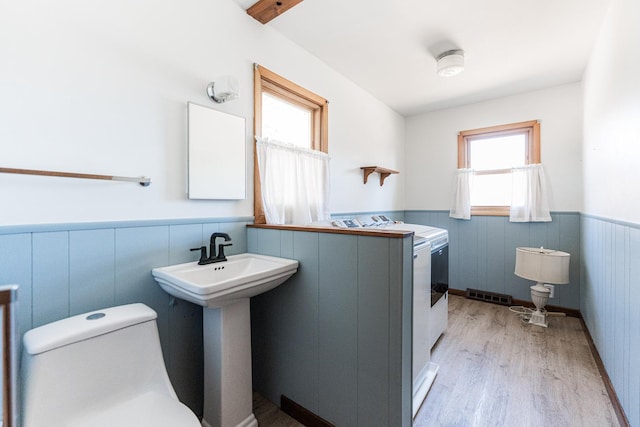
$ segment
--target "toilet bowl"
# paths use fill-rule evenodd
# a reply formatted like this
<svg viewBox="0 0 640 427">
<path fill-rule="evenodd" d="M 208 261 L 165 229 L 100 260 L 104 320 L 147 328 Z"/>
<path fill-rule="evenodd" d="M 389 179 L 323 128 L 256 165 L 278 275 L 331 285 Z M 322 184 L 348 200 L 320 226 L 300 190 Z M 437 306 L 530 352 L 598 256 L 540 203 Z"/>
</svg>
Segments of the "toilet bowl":
<svg viewBox="0 0 640 427">
<path fill-rule="evenodd" d="M 90 427 L 146 427 L 200 427 L 200 423 L 194 413 L 179 401 L 168 377 L 162 354 L 156 322 L 157 314 L 144 304 L 129 304 L 71 317 L 30 330 L 24 335 L 21 373 L 22 383 L 22 402 L 21 415 L 23 427 Z"/>
</svg>

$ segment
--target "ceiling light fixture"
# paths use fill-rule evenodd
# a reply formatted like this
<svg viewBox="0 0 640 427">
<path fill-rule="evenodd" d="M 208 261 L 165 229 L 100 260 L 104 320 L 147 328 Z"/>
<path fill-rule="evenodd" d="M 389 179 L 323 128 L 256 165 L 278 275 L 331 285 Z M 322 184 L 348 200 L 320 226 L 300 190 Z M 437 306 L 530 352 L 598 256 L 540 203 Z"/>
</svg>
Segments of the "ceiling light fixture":
<svg viewBox="0 0 640 427">
<path fill-rule="evenodd" d="M 455 50 L 449 50 L 442 53 L 436 58 L 437 62 L 437 75 L 444 77 L 451 77 L 461 73 L 464 69 L 464 51 L 457 49 Z"/>
</svg>

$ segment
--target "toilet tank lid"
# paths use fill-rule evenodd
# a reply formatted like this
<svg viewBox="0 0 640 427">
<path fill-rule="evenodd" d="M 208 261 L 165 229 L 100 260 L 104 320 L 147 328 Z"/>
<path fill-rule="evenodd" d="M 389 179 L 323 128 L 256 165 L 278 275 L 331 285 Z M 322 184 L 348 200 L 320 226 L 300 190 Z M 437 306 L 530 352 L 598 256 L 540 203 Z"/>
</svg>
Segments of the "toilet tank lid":
<svg viewBox="0 0 640 427">
<path fill-rule="evenodd" d="M 85 313 L 50 323 L 30 330 L 24 334 L 23 339 L 24 350 L 29 354 L 34 355 L 49 351 L 67 345 L 118 330 L 133 325 L 156 319 L 157 315 L 155 311 L 142 303 L 134 303 Z"/>
</svg>

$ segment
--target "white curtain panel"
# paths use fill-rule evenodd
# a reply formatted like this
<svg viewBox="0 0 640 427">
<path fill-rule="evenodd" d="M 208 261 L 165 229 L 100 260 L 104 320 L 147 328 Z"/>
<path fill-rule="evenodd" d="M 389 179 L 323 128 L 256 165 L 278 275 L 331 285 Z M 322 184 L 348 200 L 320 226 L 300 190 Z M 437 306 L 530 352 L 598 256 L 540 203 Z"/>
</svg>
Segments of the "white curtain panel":
<svg viewBox="0 0 640 427">
<path fill-rule="evenodd" d="M 475 173 L 473 169 L 458 169 L 455 174 L 453 187 L 454 186 L 449 217 L 468 220 L 471 218 L 471 190 L 473 179 Z"/>
<path fill-rule="evenodd" d="M 512 182 L 513 186 L 512 199 L 510 211 L 510 222 L 549 222 L 552 220 L 550 214 L 547 196 L 547 187 L 544 170 L 541 164 L 531 164 L 525 166 L 512 169 Z"/>
<path fill-rule="evenodd" d="M 329 164 L 330 159 L 328 154 L 279 141 L 256 137 L 257 154 L 261 185 L 262 198 L 267 224 L 298 224 L 303 225 L 315 221 L 329 220 L 330 169 Z"/>
</svg>

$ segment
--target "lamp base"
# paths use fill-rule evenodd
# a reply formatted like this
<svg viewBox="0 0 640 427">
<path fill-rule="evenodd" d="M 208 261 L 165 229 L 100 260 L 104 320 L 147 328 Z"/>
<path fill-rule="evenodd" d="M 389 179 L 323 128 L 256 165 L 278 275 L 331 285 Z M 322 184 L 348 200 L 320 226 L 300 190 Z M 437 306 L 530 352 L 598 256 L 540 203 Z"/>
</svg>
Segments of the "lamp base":
<svg viewBox="0 0 640 427">
<path fill-rule="evenodd" d="M 537 310 L 535 312 L 531 313 L 531 318 L 530 318 L 528 323 L 543 327 L 548 327 L 548 323 L 546 317 L 546 313 L 541 312 Z"/>
<path fill-rule="evenodd" d="M 550 289 L 546 287 L 541 283 L 537 283 L 537 284 L 531 287 L 531 295 L 532 301 L 536 307 L 536 309 L 531 315 L 529 322 L 531 324 L 544 327 L 548 327 L 546 312 L 544 308 L 548 300 L 550 292 Z"/>
</svg>

